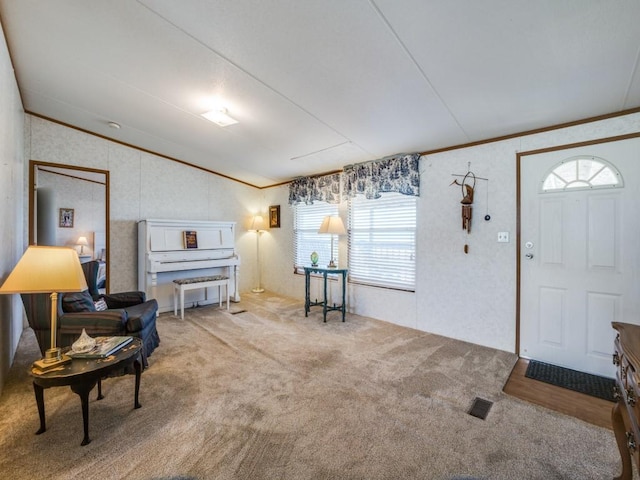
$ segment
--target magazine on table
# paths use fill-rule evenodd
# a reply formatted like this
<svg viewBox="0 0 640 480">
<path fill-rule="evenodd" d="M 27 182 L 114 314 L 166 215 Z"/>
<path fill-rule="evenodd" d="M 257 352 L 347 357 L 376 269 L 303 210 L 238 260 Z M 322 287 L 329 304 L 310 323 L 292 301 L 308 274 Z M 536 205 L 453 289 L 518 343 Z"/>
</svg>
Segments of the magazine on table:
<svg viewBox="0 0 640 480">
<path fill-rule="evenodd" d="M 108 337 L 104 336 L 102 337 L 95 337 L 95 346 L 88 351 L 84 352 L 75 352 L 72 350 L 66 353 L 73 358 L 104 358 L 116 352 L 128 344 L 132 342 L 133 338 L 132 336 L 110 336 Z"/>
</svg>

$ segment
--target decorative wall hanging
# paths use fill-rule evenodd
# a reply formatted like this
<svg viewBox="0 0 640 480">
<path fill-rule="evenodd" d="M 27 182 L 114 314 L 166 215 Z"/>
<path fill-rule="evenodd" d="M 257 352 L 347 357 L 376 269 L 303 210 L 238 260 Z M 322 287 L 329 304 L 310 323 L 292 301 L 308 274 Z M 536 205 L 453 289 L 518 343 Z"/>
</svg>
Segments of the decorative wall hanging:
<svg viewBox="0 0 640 480">
<path fill-rule="evenodd" d="M 74 209 L 70 208 L 59 208 L 59 228 L 74 228 Z"/>
<path fill-rule="evenodd" d="M 280 228 L 280 205 L 269 206 L 269 227 L 272 228 Z"/>
<path fill-rule="evenodd" d="M 452 174 L 452 176 L 462 178 L 462 180 L 455 179 L 450 185 L 455 185 L 460 186 L 461 189 L 462 199 L 460 203 L 462 204 L 461 211 L 462 229 L 467 231 L 468 235 L 471 231 L 474 196 L 476 192 L 476 180 L 483 180 L 487 182 L 487 211 L 484 220 L 489 221 L 491 217 L 488 212 L 488 178 L 477 177 L 470 169 L 470 163 L 469 161 L 467 173 L 463 175 L 457 174 Z M 463 250 L 466 255 L 469 251 L 469 247 L 466 243 Z"/>
<path fill-rule="evenodd" d="M 456 178 L 450 185 L 458 185 L 461 187 L 462 197 L 463 197 L 460 203 L 462 204 L 462 229 L 470 233 L 471 229 L 472 213 L 472 208 L 474 193 L 476 182 L 476 177 L 474 173 L 469 170 L 464 176 L 460 183 Z"/>
</svg>

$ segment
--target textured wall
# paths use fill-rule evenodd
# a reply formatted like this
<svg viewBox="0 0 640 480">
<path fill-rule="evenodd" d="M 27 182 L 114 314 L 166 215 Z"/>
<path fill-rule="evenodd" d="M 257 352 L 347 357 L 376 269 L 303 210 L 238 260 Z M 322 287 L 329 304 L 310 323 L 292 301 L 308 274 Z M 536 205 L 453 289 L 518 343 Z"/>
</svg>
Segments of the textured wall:
<svg viewBox="0 0 640 480">
<path fill-rule="evenodd" d="M 1 26 L 0 27 L 0 203 L 0 283 L 3 283 L 19 259 L 23 251 L 23 187 L 26 183 L 23 176 L 23 128 L 24 114 L 18 89 Z M 19 295 L 0 295 L 0 393 L 12 360 L 22 331 L 23 319 L 21 302 Z"/>
<path fill-rule="evenodd" d="M 516 153 L 640 131 L 640 113 L 622 117 L 426 156 L 421 159 L 422 191 L 418 207 L 417 258 L 418 275 L 415 293 L 352 285 L 348 289 L 349 311 L 406 326 L 508 351 L 515 351 L 516 281 Z M 266 214 L 269 205 L 281 205 L 281 227 L 261 235 L 262 283 L 266 289 L 302 299 L 305 279 L 292 270 L 292 211 L 287 204 L 288 186 L 257 190 L 192 168 L 30 116 L 29 131 L 33 159 L 106 169 L 111 171 L 111 194 L 112 290 L 134 289 L 136 282 L 136 221 L 143 218 L 183 218 L 238 221 L 237 245 L 242 256 L 241 291 L 248 292 L 256 283 L 256 234 L 246 231 L 252 215 L 259 212 Z M 460 189 L 450 186 L 454 174 L 466 174 L 469 164 L 473 173 L 490 181 L 477 183 L 471 234 L 462 231 L 460 216 Z M 506 244 L 496 243 L 498 231 L 509 231 L 512 240 Z M 340 240 L 341 258 L 346 258 L 346 240 Z M 487 211 L 491 216 L 490 223 L 482 220 Z M 465 244 L 469 245 L 469 254 L 462 251 Z"/>
<path fill-rule="evenodd" d="M 78 131 L 37 117 L 27 116 L 26 136 L 30 145 L 30 158 L 41 161 L 96 168 L 110 171 L 110 289 L 115 292 L 137 289 L 137 222 L 142 219 L 224 220 L 238 222 L 236 244 L 243 261 L 240 277 L 240 291 L 250 289 L 255 261 L 255 251 L 250 236 L 243 227 L 253 212 L 258 210 L 260 191 L 242 184 L 224 179 L 216 175 Z"/>
<path fill-rule="evenodd" d="M 426 156 L 421 159 L 421 195 L 418 207 L 417 258 L 417 284 L 415 293 L 410 293 L 350 284 L 348 290 L 349 311 L 398 324 L 511 352 L 515 351 L 516 303 L 516 153 L 640 131 L 640 113 L 622 117 Z M 292 242 L 284 232 L 272 232 L 264 237 L 269 274 L 263 276 L 265 288 L 301 298 L 304 294 L 304 278 L 292 273 Z M 451 186 L 452 174 L 465 174 L 469 168 L 478 176 L 490 181 L 477 181 L 471 233 L 467 234 L 461 227 L 460 187 Z M 285 186 L 264 190 L 265 204 L 282 204 L 283 221 L 292 225 L 292 215 L 287 203 L 288 190 Z M 497 243 L 497 232 L 510 232 L 510 243 Z M 346 258 L 346 238 L 341 238 L 341 258 Z M 489 223 L 483 219 L 486 213 L 492 215 Z M 469 253 L 465 254 L 462 247 L 469 245 Z"/>
<path fill-rule="evenodd" d="M 516 282 L 516 153 L 524 152 L 640 131 L 640 113 L 606 120 L 428 156 L 422 159 L 424 194 L 421 198 L 419 236 L 419 279 L 417 297 L 417 328 L 455 338 L 515 352 Z M 468 161 L 476 175 L 489 179 L 489 210 L 492 220 L 485 223 L 486 197 L 485 182 L 478 182 L 472 231 L 468 236 L 460 227 L 460 194 L 450 187 L 451 173 L 466 173 Z M 511 240 L 508 244 L 497 243 L 498 231 L 509 231 Z M 462 250 L 464 243 L 469 243 L 470 251 L 466 256 Z M 537 181 L 540 179 L 523 179 L 523 181 Z"/>
</svg>

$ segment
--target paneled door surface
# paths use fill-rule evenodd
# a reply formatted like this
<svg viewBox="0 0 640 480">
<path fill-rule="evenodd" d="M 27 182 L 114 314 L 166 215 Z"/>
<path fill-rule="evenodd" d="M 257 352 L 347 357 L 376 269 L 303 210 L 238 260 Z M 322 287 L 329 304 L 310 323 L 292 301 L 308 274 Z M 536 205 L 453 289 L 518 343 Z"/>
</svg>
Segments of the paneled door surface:
<svg viewBox="0 0 640 480">
<path fill-rule="evenodd" d="M 521 243 L 520 352 L 521 356 L 585 372 L 611 377 L 615 375 L 612 359 L 614 331 L 611 327 L 612 321 L 640 324 L 640 237 L 640 139 L 630 139 L 521 157 Z"/>
</svg>

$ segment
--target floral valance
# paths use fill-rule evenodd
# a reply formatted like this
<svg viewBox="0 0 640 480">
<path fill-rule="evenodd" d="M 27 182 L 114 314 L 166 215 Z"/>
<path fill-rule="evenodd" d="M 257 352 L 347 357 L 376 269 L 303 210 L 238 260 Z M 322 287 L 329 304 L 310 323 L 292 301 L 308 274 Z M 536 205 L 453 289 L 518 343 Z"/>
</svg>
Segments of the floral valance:
<svg viewBox="0 0 640 480">
<path fill-rule="evenodd" d="M 290 183 L 289 190 L 289 204 L 294 205 L 300 203 L 311 204 L 315 201 L 323 201 L 332 204 L 340 203 L 340 173 L 333 174 L 314 177 L 300 177 L 295 179 Z"/>
<path fill-rule="evenodd" d="M 380 198 L 383 192 L 396 192 L 406 195 L 419 196 L 420 179 L 419 170 L 419 153 L 393 157 L 344 167 L 344 193 L 350 198 L 362 193 L 368 199 Z"/>
</svg>

